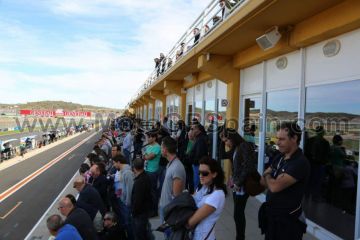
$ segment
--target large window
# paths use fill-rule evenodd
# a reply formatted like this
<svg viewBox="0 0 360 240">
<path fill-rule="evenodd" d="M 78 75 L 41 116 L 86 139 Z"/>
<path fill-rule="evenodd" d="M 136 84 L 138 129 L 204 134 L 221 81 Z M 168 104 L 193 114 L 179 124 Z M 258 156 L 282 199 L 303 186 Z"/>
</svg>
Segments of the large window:
<svg viewBox="0 0 360 240">
<path fill-rule="evenodd" d="M 206 130 L 207 130 L 209 126 L 214 119 L 214 114 L 216 110 L 215 107 L 215 100 L 206 100 L 205 103 L 205 124 L 204 126 Z"/>
<path fill-rule="evenodd" d="M 201 101 L 196 101 L 195 104 L 195 109 L 194 118 L 197 118 L 201 123 L 202 119 L 202 114 L 203 102 Z"/>
<path fill-rule="evenodd" d="M 353 239 L 355 222 L 355 207 L 359 153 L 360 125 L 360 81 L 349 82 L 309 87 L 306 90 L 306 104 L 305 125 L 306 129 L 304 145 L 304 151 L 311 164 L 311 173 L 308 190 L 305 203 L 305 209 L 308 218 L 328 230 L 345 239 Z"/>
<path fill-rule="evenodd" d="M 158 121 L 162 120 L 162 101 L 156 100 L 155 103 L 155 119 Z"/>
<path fill-rule="evenodd" d="M 203 84 L 200 84 L 195 86 L 195 98 L 194 118 L 196 118 L 201 122 L 203 121 L 203 117 L 202 115 L 204 94 L 203 93 Z"/>
<path fill-rule="evenodd" d="M 265 151 L 264 170 L 272 163 L 273 157 L 277 154 L 276 137 L 277 127 L 281 122 L 288 121 L 293 121 L 298 119 L 298 108 L 299 96 L 298 89 L 290 89 L 286 90 L 267 92 L 267 110 L 265 135 Z"/>
<path fill-rule="evenodd" d="M 227 84 L 219 80 L 217 80 L 217 84 L 218 86 L 217 90 L 218 104 L 218 125 L 221 126 L 225 123 L 227 107 L 226 105 L 222 105 L 227 101 L 229 101 L 227 98 Z"/>
</svg>

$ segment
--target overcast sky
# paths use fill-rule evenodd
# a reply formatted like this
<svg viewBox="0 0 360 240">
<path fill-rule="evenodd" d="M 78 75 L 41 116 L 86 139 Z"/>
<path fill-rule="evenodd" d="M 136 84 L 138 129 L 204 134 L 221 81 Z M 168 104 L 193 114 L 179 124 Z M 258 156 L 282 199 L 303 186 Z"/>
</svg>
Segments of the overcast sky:
<svg viewBox="0 0 360 240">
<path fill-rule="evenodd" d="M 0 0 L 0 103 L 24 103 L 29 101 L 56 100 L 70 101 L 78 103 L 118 108 L 123 108 L 154 68 L 153 58 L 158 56 L 160 52 L 167 53 L 205 7 L 209 4 L 210 0 Z"/>
</svg>

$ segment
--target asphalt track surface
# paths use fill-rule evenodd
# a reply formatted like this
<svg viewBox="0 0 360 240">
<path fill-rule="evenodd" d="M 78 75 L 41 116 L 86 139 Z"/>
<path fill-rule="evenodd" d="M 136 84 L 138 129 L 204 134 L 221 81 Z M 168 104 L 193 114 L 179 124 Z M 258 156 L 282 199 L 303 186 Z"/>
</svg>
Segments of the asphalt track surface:
<svg viewBox="0 0 360 240">
<path fill-rule="evenodd" d="M 84 162 L 86 156 L 92 149 L 96 140 L 100 137 L 100 133 L 95 135 L 68 154 L 62 158 L 58 158 L 58 162 L 51 166 L 39 175 L 10 195 L 3 194 L 7 190 L 20 182 L 48 163 L 76 145 L 83 140 L 95 133 L 95 131 L 91 131 L 80 135 L 70 140 L 6 169 L 0 171 L 0 240 L 11 240 L 24 239 L 25 237 L 58 195 L 70 180 L 78 169 L 80 164 Z"/>
</svg>

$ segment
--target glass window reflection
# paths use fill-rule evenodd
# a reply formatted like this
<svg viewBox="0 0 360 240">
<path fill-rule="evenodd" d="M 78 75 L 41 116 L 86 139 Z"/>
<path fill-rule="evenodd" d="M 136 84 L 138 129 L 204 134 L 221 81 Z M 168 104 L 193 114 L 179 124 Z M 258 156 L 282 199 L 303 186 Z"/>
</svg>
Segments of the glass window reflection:
<svg viewBox="0 0 360 240">
<path fill-rule="evenodd" d="M 212 120 L 214 116 L 215 110 L 215 100 L 206 100 L 205 103 L 205 126 L 204 126 L 206 130 L 207 130 L 212 121 Z"/>
<path fill-rule="evenodd" d="M 360 81 L 348 82 L 318 86 L 308 87 L 306 90 L 306 102 L 304 151 L 311 164 L 311 174 L 305 202 L 305 208 L 308 218 L 339 236 L 345 239 L 352 239 L 354 234 L 356 189 L 359 155 L 360 123 L 360 97 L 359 93 L 360 85 Z"/>
<path fill-rule="evenodd" d="M 266 117 L 265 150 L 264 169 L 266 169 L 271 163 L 273 159 L 278 153 L 276 142 L 276 138 L 277 126 L 281 124 L 281 122 L 288 121 L 292 121 L 297 120 L 298 116 L 299 89 L 286 89 L 288 90 L 275 91 L 267 93 L 267 104 Z"/>
</svg>

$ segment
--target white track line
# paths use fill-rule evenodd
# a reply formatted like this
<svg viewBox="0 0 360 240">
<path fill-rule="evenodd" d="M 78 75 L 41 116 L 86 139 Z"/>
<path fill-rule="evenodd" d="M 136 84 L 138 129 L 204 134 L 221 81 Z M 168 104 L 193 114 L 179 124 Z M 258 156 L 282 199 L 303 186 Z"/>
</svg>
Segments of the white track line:
<svg viewBox="0 0 360 240">
<path fill-rule="evenodd" d="M 65 191 L 74 180 L 77 175 L 78 175 L 78 171 L 76 171 L 74 175 L 64 188 L 55 199 L 51 204 L 49 207 L 41 217 L 28 234 L 25 238 L 25 240 L 27 240 L 32 234 L 38 226 L 44 219 L 46 215 L 52 208 L 64 193 Z"/>
<path fill-rule="evenodd" d="M 78 171 L 76 171 L 74 175 L 63 189 L 59 194 L 54 200 L 48 208 L 41 217 L 30 231 L 25 238 L 25 240 L 28 240 L 39 225 L 44 219 L 47 214 L 52 208 L 64 193 L 65 191 L 74 180 L 77 175 L 78 175 Z M 96 134 L 98 133 L 96 132 L 89 137 L 91 137 Z"/>
<path fill-rule="evenodd" d="M 92 137 L 98 133 L 94 133 L 79 143 L 68 150 L 49 162 L 45 165 L 39 169 L 29 175 L 22 180 L 11 187 L 0 194 L 0 203 L 20 189 L 35 178 L 48 169 L 64 158 L 64 157 L 77 148 Z"/>
</svg>

